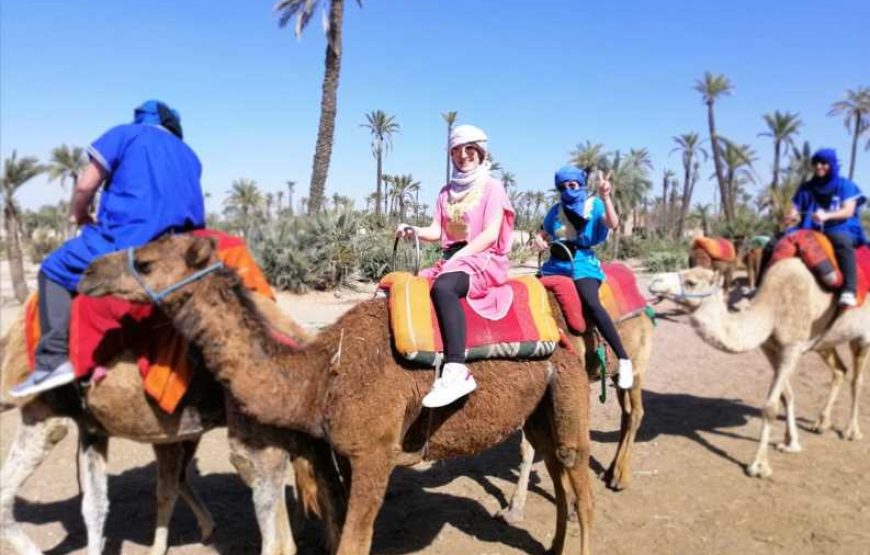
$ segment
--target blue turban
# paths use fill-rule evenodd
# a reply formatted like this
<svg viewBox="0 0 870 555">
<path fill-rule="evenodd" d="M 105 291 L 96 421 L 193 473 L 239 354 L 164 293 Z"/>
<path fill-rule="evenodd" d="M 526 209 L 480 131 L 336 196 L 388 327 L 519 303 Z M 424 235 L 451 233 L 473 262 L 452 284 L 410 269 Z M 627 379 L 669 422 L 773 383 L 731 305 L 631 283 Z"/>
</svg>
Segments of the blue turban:
<svg viewBox="0 0 870 555">
<path fill-rule="evenodd" d="M 183 138 L 183 134 L 180 122 L 180 114 L 175 110 L 168 107 L 164 102 L 157 100 L 148 100 L 134 110 L 134 123 L 141 124 L 159 125 L 167 129 L 179 138 Z"/>
<path fill-rule="evenodd" d="M 567 188 L 564 190 L 560 191 L 560 199 L 564 208 L 577 214 L 582 217 L 584 205 L 588 196 L 588 192 L 586 186 L 586 171 L 571 165 L 567 165 L 559 169 L 555 174 L 555 183 L 557 187 L 561 184 L 567 181 L 576 181 L 580 184 L 580 188 L 574 189 Z"/>
<path fill-rule="evenodd" d="M 559 169 L 555 174 L 555 185 L 557 186 L 562 183 L 568 181 L 577 181 L 581 186 L 586 187 L 586 172 L 578 167 L 570 165 L 566 165 Z"/>
</svg>

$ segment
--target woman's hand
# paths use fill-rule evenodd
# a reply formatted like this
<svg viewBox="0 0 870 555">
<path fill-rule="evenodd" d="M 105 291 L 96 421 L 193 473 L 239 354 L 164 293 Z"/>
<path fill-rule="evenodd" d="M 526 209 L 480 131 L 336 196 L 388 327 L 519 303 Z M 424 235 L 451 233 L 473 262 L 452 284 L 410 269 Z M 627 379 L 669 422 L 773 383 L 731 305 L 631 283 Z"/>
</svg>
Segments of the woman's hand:
<svg viewBox="0 0 870 555">
<path fill-rule="evenodd" d="M 830 218 L 829 213 L 825 211 L 820 209 L 813 213 L 812 220 L 817 224 L 821 225 Z"/>
<path fill-rule="evenodd" d="M 549 244 L 546 237 L 541 233 L 536 233 L 533 237 L 531 246 L 535 250 L 539 252 L 547 250 L 549 248 Z"/>
<path fill-rule="evenodd" d="M 612 170 L 608 172 L 605 176 L 601 170 L 598 170 L 598 176 L 599 184 L 598 189 L 599 195 L 603 198 L 609 198 L 613 188 L 610 179 L 612 176 Z"/>
<path fill-rule="evenodd" d="M 398 238 L 411 239 L 416 233 L 416 229 L 408 224 L 400 223 L 396 229 L 395 236 Z"/>
</svg>

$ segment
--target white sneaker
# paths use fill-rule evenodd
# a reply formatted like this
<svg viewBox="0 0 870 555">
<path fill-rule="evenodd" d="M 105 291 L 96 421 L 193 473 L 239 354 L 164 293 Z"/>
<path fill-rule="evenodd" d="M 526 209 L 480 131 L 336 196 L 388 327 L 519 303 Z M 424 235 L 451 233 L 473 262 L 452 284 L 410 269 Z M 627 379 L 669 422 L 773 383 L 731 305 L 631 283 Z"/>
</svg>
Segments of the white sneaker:
<svg viewBox="0 0 870 555">
<path fill-rule="evenodd" d="M 855 294 L 851 292 L 847 291 L 840 294 L 838 304 L 843 307 L 847 307 L 852 308 L 856 306 L 857 302 Z"/>
<path fill-rule="evenodd" d="M 634 380 L 633 377 L 633 365 L 631 359 L 620 359 L 619 364 L 617 384 L 620 389 L 630 389 L 633 385 Z"/>
<path fill-rule="evenodd" d="M 431 390 L 422 400 L 423 406 L 429 408 L 443 407 L 468 394 L 476 388 L 476 382 L 467 367 L 460 363 L 446 363 L 442 370 L 441 376 L 435 381 Z"/>
<path fill-rule="evenodd" d="M 75 378 L 73 367 L 68 360 L 52 370 L 43 370 L 37 369 L 32 372 L 25 381 L 12 388 L 9 392 L 10 396 L 18 398 L 36 394 L 68 384 L 73 382 Z"/>
</svg>

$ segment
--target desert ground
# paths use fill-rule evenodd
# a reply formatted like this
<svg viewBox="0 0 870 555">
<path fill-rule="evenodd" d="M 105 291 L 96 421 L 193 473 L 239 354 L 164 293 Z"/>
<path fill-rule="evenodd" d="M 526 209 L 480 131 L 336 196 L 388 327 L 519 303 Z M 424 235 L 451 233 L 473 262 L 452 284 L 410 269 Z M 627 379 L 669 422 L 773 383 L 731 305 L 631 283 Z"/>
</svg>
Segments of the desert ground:
<svg viewBox="0 0 870 555">
<path fill-rule="evenodd" d="M 685 315 L 674 314 L 674 307 L 664 303 L 656 307 L 659 315 L 644 396 L 646 414 L 633 455 L 634 481 L 629 489 L 615 493 L 595 479 L 594 552 L 612 555 L 624 553 L 669 554 L 719 553 L 860 554 L 870 550 L 870 387 L 861 392 L 863 441 L 849 442 L 840 437 L 848 417 L 849 387 L 844 387 L 834 414 L 835 429 L 822 436 L 810 431 L 830 382 L 830 374 L 815 354 L 805 355 L 794 381 L 803 453 L 791 454 L 771 451 L 772 478 L 748 478 L 743 469 L 753 456 L 760 427 L 759 410 L 772 374 L 760 351 L 731 356 L 708 347 L 692 332 Z M 541 463 L 536 463 L 524 522 L 512 527 L 492 517 L 507 504 L 519 463 L 519 436 L 481 455 L 395 471 L 376 524 L 373 553 L 491 554 L 544 553 L 555 529 L 552 486 Z M 210 545 L 201 545 L 193 516 L 185 505 L 177 506 L 170 531 L 170 553 L 196 555 L 209 553 L 258 554 L 259 538 L 250 494 L 229 463 L 224 430 L 207 433 L 199 449 L 193 483 L 216 518 L 217 529 Z M 71 433 L 20 491 L 15 514 L 26 532 L 49 554 L 83 553 L 86 542 L 75 465 L 76 433 Z M 106 553 L 146 554 L 153 530 L 155 470 L 151 447 L 115 439 L 110 443 L 110 512 L 106 529 Z M 310 329 L 327 325 L 355 303 L 371 294 L 370 285 L 357 290 L 280 296 L 281 307 Z M 593 448 L 592 474 L 598 477 L 615 453 L 619 408 L 612 393 L 604 405 L 597 402 L 598 383 L 590 393 Z M 288 485 L 287 494 L 300 553 L 322 553 L 320 524 L 304 518 Z M 7 263 L 2 261 L 2 326 L 4 331 L 20 307 L 11 300 Z M 0 432 L 4 457 L 20 417 L 17 411 L 9 410 L 0 415 Z M 572 524 L 568 553 L 580 549 L 577 528 Z M 778 441 L 785 433 L 782 419 L 772 436 Z"/>
</svg>

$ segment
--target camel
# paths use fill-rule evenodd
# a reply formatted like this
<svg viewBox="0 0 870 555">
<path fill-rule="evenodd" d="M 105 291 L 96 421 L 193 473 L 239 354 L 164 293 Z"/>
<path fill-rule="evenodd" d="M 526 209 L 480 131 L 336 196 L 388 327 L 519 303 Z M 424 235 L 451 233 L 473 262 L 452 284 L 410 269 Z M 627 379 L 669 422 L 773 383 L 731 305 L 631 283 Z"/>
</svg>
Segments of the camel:
<svg viewBox="0 0 870 555">
<path fill-rule="evenodd" d="M 716 277 L 712 271 L 699 268 L 673 274 L 663 274 L 653 280 L 649 288 L 653 294 L 673 299 L 692 310 L 691 323 L 702 339 L 721 350 L 732 353 L 740 353 L 760 347 L 773 368 L 774 377 L 762 411 L 762 426 L 759 444 L 754 460 L 747 468 L 747 474 L 756 477 L 767 477 L 773 473 L 767 456 L 771 427 L 777 416 L 780 399 L 786 408 L 787 424 L 785 442 L 777 446 L 781 451 L 792 453 L 801 451 L 794 408 L 794 395 L 789 381 L 802 354 L 812 350 L 820 354 L 833 373 L 832 385 L 826 402 L 814 426 L 815 431 L 823 432 L 831 428 L 831 411 L 848 369 L 835 350 L 838 345 L 848 342 L 854 357 L 851 386 L 852 394 L 851 416 L 844 437 L 855 441 L 862 437 L 858 421 L 858 406 L 863 372 L 870 362 L 870 303 L 840 313 L 835 303 L 835 295 L 821 288 L 814 277 L 801 260 L 793 258 L 780 261 L 770 267 L 756 295 L 749 305 L 739 312 L 728 312 L 721 288 L 715 285 Z"/>
<path fill-rule="evenodd" d="M 272 341 L 261 317 L 234 272 L 222 268 L 166 295 L 163 308 L 178 330 L 201 349 L 206 365 L 229 390 L 244 412 L 265 425 L 302 432 L 325 440 L 349 466 L 349 492 L 346 515 L 337 551 L 339 555 L 360 555 L 370 553 L 375 518 L 382 504 L 390 475 L 396 466 L 480 452 L 502 441 L 522 426 L 553 476 L 558 520 L 551 550 L 561 554 L 565 547 L 568 510 L 564 482 L 570 483 L 580 526 L 581 553 L 589 554 L 592 499 L 589 475 L 588 378 L 576 354 L 560 347 L 546 360 L 484 360 L 469 363 L 479 388 L 466 398 L 444 408 L 424 411 L 420 402 L 433 383 L 433 372 L 418 369 L 399 357 L 392 348 L 387 302 L 377 298 L 358 304 L 299 351 Z M 84 275 L 79 291 L 92 296 L 113 295 L 135 301 L 147 300 L 144 286 L 157 291 L 187 278 L 216 260 L 214 244 L 210 239 L 177 236 L 164 238 L 132 251 L 110 255 L 97 260 Z"/>
<path fill-rule="evenodd" d="M 763 247 L 753 247 L 746 251 L 742 258 L 747 272 L 748 285 L 751 290 L 755 290 L 758 285 L 761 272 L 761 266 L 763 258 Z"/>
<path fill-rule="evenodd" d="M 86 412 L 72 387 L 63 388 L 34 397 L 12 401 L 20 407 L 21 421 L 0 475 L 0 544 L 18 554 L 31 555 L 42 553 L 19 527 L 13 515 L 14 499 L 19 488 L 66 435 L 71 424 L 76 424 L 80 434 L 79 477 L 83 493 L 82 510 L 87 529 L 88 555 L 102 553 L 104 525 L 108 510 L 106 463 L 109 437 L 121 437 L 153 445 L 157 467 L 157 519 L 150 555 L 162 555 L 167 551 L 168 527 L 176 500 L 180 495 L 194 513 L 204 541 L 211 536 L 215 526 L 213 518 L 187 480 L 187 471 L 203 433 L 215 427 L 229 425 L 231 460 L 246 483 L 252 488 L 257 516 L 262 535 L 262 555 L 290 555 L 296 552 L 284 499 L 284 488 L 289 448 L 300 456 L 294 462 L 297 486 L 305 505 L 315 511 L 328 511 L 327 498 L 315 499 L 318 490 L 312 482 L 314 462 L 327 452 L 294 434 L 262 426 L 239 412 L 232 403 L 225 403 L 222 387 L 207 371 L 197 371 L 186 397 L 173 415 L 166 414 L 147 399 L 136 363 L 129 355 L 123 355 L 110 365 L 106 378 L 88 388 L 85 395 Z M 8 389 L 24 378 L 28 370 L 24 340 L 23 313 L 10 329 L 4 341 L 6 346 L 0 380 L 0 389 L 8 399 Z M 279 319 L 277 306 L 267 301 L 258 303 L 269 313 L 271 321 L 289 333 L 303 333 L 294 323 Z"/>
<path fill-rule="evenodd" d="M 651 354 L 653 326 L 650 320 L 643 314 L 617 323 L 617 328 L 633 363 L 635 377 L 631 390 L 616 389 L 616 395 L 622 411 L 619 440 L 615 456 L 604 475 L 605 480 L 610 488 L 619 491 L 628 487 L 632 479 L 631 466 L 631 453 L 637 432 L 643 419 L 644 412 L 642 400 L 642 390 L 646 368 Z M 524 507 L 527 496 L 529 479 L 534 458 L 534 449 L 524 437 L 521 446 L 522 461 L 520 467 L 517 484 L 507 507 L 499 512 L 496 516 L 509 523 L 518 523 L 524 519 Z M 575 341 L 591 342 L 591 333 L 583 337 L 574 337 Z M 592 345 L 585 345 L 585 352 L 594 355 Z M 593 368 L 597 368 L 597 360 L 584 361 Z M 613 376 L 614 384 L 617 377 Z"/>
<path fill-rule="evenodd" d="M 718 275 L 722 277 L 725 291 L 730 291 L 732 287 L 734 274 L 737 269 L 737 260 L 728 262 L 720 260 L 714 260 L 707 251 L 702 248 L 691 248 L 689 258 L 689 268 L 703 268 L 710 269 Z"/>
</svg>

